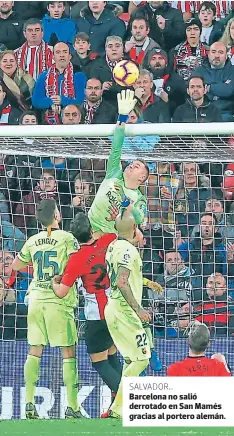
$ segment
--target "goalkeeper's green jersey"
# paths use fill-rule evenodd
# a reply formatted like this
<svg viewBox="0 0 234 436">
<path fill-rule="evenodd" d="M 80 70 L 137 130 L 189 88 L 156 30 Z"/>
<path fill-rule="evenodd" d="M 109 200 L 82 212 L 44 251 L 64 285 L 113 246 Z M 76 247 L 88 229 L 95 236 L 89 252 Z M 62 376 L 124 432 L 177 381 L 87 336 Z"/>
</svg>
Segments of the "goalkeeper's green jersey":
<svg viewBox="0 0 234 436">
<path fill-rule="evenodd" d="M 121 306 L 124 307 L 129 306 L 116 284 L 116 278 L 119 266 L 122 266 L 129 270 L 129 280 L 128 281 L 132 291 L 134 297 L 138 304 L 141 305 L 142 299 L 143 286 L 142 267 L 142 261 L 139 253 L 135 246 L 134 247 L 131 243 L 124 239 L 117 239 L 110 244 L 107 250 L 106 257 L 106 261 L 110 283 L 111 290 L 109 298 L 113 300 L 117 300 L 121 302 Z"/>
<path fill-rule="evenodd" d="M 47 302 L 51 302 L 68 306 L 75 307 L 77 303 L 76 289 L 75 285 L 71 288 L 66 297 L 61 299 L 56 296 L 51 285 L 51 279 L 56 275 L 62 275 L 66 266 L 69 256 L 78 250 L 78 243 L 72 234 L 61 230 L 53 229 L 49 237 L 47 231 L 43 231 L 29 238 L 18 255 L 18 258 L 23 262 L 28 263 L 32 262 L 34 271 L 33 275 L 33 279 L 30 284 L 28 292 L 30 294 L 29 298 Z"/>
<path fill-rule="evenodd" d="M 104 233 L 116 233 L 115 224 L 115 219 L 111 219 L 110 212 L 112 206 L 116 206 L 119 210 L 124 199 L 129 199 L 133 207 L 132 212 L 136 222 L 135 224 L 146 225 L 147 203 L 146 199 L 139 189 L 129 189 L 125 187 L 122 168 L 121 165 L 121 159 L 122 147 L 124 140 L 124 128 L 120 126 L 121 127 L 116 127 L 112 143 L 112 149 L 108 161 L 106 176 L 97 193 L 88 214 L 92 229 L 96 232 L 101 231 Z"/>
</svg>

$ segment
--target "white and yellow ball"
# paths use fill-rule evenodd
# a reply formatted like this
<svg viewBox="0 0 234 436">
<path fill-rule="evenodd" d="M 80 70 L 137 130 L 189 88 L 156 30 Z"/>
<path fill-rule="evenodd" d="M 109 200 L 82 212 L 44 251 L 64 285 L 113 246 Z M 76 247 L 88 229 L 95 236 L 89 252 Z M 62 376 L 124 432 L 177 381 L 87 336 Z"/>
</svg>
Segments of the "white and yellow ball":
<svg viewBox="0 0 234 436">
<path fill-rule="evenodd" d="M 131 86 L 135 83 L 139 76 L 139 70 L 136 64 L 133 62 L 129 60 L 122 60 L 114 67 L 113 72 L 113 77 L 116 83 L 120 85 L 126 87 Z"/>
</svg>

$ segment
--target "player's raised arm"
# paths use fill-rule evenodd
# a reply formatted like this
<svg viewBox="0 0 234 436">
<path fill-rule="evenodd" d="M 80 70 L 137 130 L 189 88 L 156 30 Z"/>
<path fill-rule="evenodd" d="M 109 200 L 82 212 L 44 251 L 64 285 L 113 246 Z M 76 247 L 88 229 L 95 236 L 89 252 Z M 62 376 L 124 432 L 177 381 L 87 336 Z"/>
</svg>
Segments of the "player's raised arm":
<svg viewBox="0 0 234 436">
<path fill-rule="evenodd" d="M 116 169 L 120 167 L 121 156 L 122 150 L 122 146 L 124 141 L 125 127 L 126 122 L 127 124 L 129 114 L 134 108 L 137 101 L 134 96 L 134 92 L 128 89 L 123 91 L 117 95 L 118 103 L 118 118 L 112 142 L 112 147 L 110 155 L 108 160 L 106 178 L 110 178 L 113 177 L 113 174 L 116 174 Z"/>
</svg>

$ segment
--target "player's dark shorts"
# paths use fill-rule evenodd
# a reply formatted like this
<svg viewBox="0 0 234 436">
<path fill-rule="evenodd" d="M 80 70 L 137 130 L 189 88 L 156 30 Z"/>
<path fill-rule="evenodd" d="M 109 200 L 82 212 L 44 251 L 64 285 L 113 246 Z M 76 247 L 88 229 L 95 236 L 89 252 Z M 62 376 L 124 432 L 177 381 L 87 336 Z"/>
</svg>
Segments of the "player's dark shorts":
<svg viewBox="0 0 234 436">
<path fill-rule="evenodd" d="M 85 333 L 85 339 L 88 353 L 91 354 L 102 352 L 108 349 L 113 345 L 113 341 L 111 336 L 107 327 L 106 321 L 104 320 L 87 320 L 86 322 Z"/>
</svg>

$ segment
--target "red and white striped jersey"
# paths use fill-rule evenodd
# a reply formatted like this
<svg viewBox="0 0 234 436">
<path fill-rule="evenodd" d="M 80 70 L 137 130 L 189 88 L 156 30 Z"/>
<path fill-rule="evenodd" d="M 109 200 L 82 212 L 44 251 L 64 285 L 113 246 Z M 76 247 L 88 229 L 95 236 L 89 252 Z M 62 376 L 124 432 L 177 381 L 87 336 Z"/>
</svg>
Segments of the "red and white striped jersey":
<svg viewBox="0 0 234 436">
<path fill-rule="evenodd" d="M 187 12 L 188 13 L 192 13 L 194 8 L 193 1 L 183 1 L 180 0 L 176 1 L 171 1 L 167 2 L 171 5 L 171 7 L 175 8 L 179 10 L 183 13 Z"/>
</svg>

